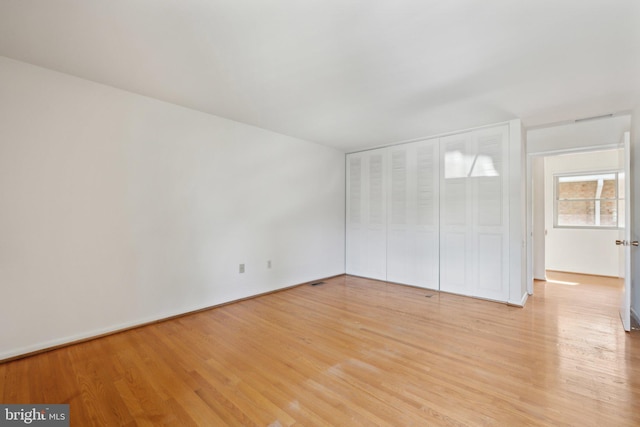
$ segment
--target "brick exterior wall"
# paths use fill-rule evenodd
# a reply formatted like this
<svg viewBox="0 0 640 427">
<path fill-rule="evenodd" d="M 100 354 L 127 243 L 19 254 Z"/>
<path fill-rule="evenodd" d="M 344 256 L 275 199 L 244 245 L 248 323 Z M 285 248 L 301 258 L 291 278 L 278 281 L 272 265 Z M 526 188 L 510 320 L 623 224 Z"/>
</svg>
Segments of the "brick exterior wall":
<svg viewBox="0 0 640 427">
<path fill-rule="evenodd" d="M 558 183 L 558 189 L 559 199 L 572 199 L 574 200 L 558 200 L 558 225 L 577 226 L 595 226 L 595 209 L 596 205 L 594 199 L 596 195 L 597 185 L 597 181 L 580 181 L 578 182 L 562 182 Z M 601 199 L 614 199 L 612 200 L 601 200 L 600 207 L 600 226 L 616 226 L 617 217 L 616 188 L 616 180 L 605 180 L 602 187 Z M 575 199 L 593 199 L 589 201 Z"/>
</svg>

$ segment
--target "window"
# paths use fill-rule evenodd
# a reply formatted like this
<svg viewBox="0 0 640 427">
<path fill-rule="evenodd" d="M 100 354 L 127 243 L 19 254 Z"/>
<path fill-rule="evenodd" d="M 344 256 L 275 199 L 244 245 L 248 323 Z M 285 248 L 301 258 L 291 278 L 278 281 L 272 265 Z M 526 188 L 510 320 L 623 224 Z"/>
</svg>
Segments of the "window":
<svg viewBox="0 0 640 427">
<path fill-rule="evenodd" d="M 624 227 L 624 174 L 620 172 L 610 172 L 575 175 L 554 175 L 555 185 L 554 227 L 578 227 L 601 228 L 613 228 Z"/>
</svg>

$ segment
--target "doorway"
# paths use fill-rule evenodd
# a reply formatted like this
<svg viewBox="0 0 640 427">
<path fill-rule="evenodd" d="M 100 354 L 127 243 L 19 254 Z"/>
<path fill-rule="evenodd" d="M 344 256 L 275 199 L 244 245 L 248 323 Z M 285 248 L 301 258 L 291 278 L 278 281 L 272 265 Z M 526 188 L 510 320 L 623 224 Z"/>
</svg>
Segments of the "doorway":
<svg viewBox="0 0 640 427">
<path fill-rule="evenodd" d="M 638 246 L 638 241 L 631 241 L 631 217 L 628 208 L 634 203 L 631 199 L 630 176 L 630 139 L 629 134 L 630 116 L 624 115 L 601 120 L 582 120 L 555 126 L 527 130 L 527 280 L 527 287 L 529 294 L 533 294 L 533 284 L 534 276 L 540 274 L 542 259 L 547 260 L 546 252 L 549 247 L 546 243 L 551 223 L 555 232 L 558 227 L 558 204 L 569 202 L 557 199 L 557 188 L 561 181 L 555 174 L 552 188 L 555 192 L 553 222 L 547 221 L 547 216 L 542 227 L 540 219 L 541 211 L 534 206 L 534 176 L 538 178 L 538 194 L 541 186 L 540 175 L 541 161 L 539 157 L 606 151 L 621 148 L 617 170 L 610 171 L 616 176 L 619 194 L 624 194 L 624 200 L 613 200 L 619 207 L 619 211 L 612 216 L 621 219 L 609 227 L 613 231 L 618 230 L 616 239 L 606 239 L 600 246 L 593 240 L 578 246 L 573 246 L 577 251 L 594 244 L 601 250 L 596 252 L 600 258 L 609 253 L 616 262 L 607 275 L 614 276 L 624 276 L 619 308 L 620 316 L 625 330 L 630 331 L 631 253 L 631 247 Z M 593 197 L 589 202 L 595 206 L 609 203 Z M 619 246 L 619 250 L 611 252 L 603 248 L 611 247 L 608 240 Z M 584 177 L 574 176 L 564 182 L 580 180 L 585 181 Z M 605 177 L 595 177 L 591 176 L 591 180 L 604 181 Z M 602 225 L 592 221 L 591 228 L 596 228 Z M 596 193 L 601 194 L 601 182 Z M 540 258 L 540 252 L 545 252 L 545 256 Z M 534 221 L 536 211 L 538 220 Z M 584 172 L 586 176 L 593 172 Z M 565 167 L 570 163 L 565 160 Z M 544 171 L 542 176 L 549 176 Z M 579 233 L 575 230 L 570 233 Z"/>
<path fill-rule="evenodd" d="M 542 156 L 536 166 L 543 170 L 534 177 L 534 216 L 535 226 L 544 228 L 544 252 L 534 258 L 534 278 L 543 279 L 547 270 L 607 277 L 624 277 L 624 254 L 615 244 L 624 225 L 624 177 L 621 157 L 625 154 L 621 148 L 602 150 L 591 150 Z"/>
<path fill-rule="evenodd" d="M 631 124 L 631 117 L 627 113 L 600 119 L 585 119 L 561 123 L 544 125 L 529 128 L 526 132 L 526 181 L 527 203 L 526 215 L 527 233 L 527 289 L 529 294 L 533 294 L 533 278 L 544 280 L 546 275 L 545 230 L 549 229 L 545 221 L 544 206 L 544 167 L 545 157 L 572 154 L 603 151 L 621 148 L 621 136 L 628 132 Z"/>
</svg>

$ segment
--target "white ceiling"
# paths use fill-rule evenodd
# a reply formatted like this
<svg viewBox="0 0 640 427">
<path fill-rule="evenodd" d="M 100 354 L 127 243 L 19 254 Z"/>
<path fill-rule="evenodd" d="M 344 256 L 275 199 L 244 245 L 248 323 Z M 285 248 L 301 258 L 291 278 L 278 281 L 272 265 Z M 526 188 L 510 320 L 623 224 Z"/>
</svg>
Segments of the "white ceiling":
<svg viewBox="0 0 640 427">
<path fill-rule="evenodd" d="M 285 0 L 1 0 L 0 5 L 0 54 L 5 56 L 296 137 L 351 151 L 520 117 L 529 126 L 629 110 L 640 103 L 640 0 Z"/>
</svg>

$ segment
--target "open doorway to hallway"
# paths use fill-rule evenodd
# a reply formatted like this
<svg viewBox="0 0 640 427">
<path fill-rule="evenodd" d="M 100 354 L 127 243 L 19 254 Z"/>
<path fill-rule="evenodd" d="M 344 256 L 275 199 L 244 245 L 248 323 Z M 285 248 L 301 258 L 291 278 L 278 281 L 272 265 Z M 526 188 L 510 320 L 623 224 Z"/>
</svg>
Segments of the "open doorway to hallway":
<svg viewBox="0 0 640 427">
<path fill-rule="evenodd" d="M 624 224 L 624 175 L 620 172 L 624 166 L 620 164 L 621 154 L 620 148 L 545 156 L 538 158 L 533 166 L 539 169 L 534 176 L 534 224 L 544 229 L 544 248 L 534 259 L 534 278 L 543 280 L 547 271 L 569 272 L 616 278 L 624 277 L 624 260 L 622 251 L 615 243 Z"/>
<path fill-rule="evenodd" d="M 537 215 L 537 227 L 544 227 L 544 259 L 539 256 L 537 260 L 541 265 L 534 265 L 537 279 L 544 279 L 535 287 L 542 289 L 555 286 L 579 286 L 585 283 L 593 285 L 590 290 L 593 295 L 593 305 L 600 305 L 604 299 L 598 292 L 613 294 L 619 303 L 624 292 L 625 260 L 624 248 L 616 244 L 624 227 L 625 198 L 624 149 L 607 149 L 547 155 L 538 159 L 536 166 L 540 169 L 535 177 L 538 193 L 534 200 L 534 223 Z M 541 268 L 544 273 L 540 275 Z"/>
<path fill-rule="evenodd" d="M 574 267 L 547 265 L 547 252 L 551 245 L 546 243 L 550 232 L 559 231 L 556 226 L 557 216 L 550 220 L 546 203 L 552 208 L 558 199 L 545 203 L 545 199 L 549 199 L 546 182 L 544 165 L 546 156 L 566 155 L 592 152 L 597 153 L 623 148 L 618 164 L 614 166 L 624 170 L 623 178 L 631 177 L 630 162 L 630 116 L 622 114 L 604 119 L 588 118 L 555 125 L 546 125 L 528 129 L 526 142 L 527 166 L 527 288 L 530 295 L 534 294 L 533 279 L 546 279 L 546 269 L 554 269 L 615 277 L 625 276 L 623 290 L 620 294 L 619 316 L 626 331 L 630 331 L 631 301 L 632 286 L 631 281 L 633 266 L 632 247 L 638 245 L 632 225 L 629 207 L 633 205 L 631 180 L 622 178 L 619 194 L 625 193 L 623 202 L 618 201 L 618 224 L 625 223 L 624 227 L 618 228 L 617 238 L 613 233 L 617 227 L 613 227 L 609 236 L 598 229 L 593 231 L 599 231 L 600 243 L 587 239 L 582 244 L 562 247 L 566 240 L 561 240 L 553 248 L 558 250 L 564 255 L 573 256 Z M 598 263 L 611 258 L 619 260 L 603 272 Z M 568 165 L 575 169 L 575 162 L 570 161 L 565 156 L 563 164 Z M 565 233 L 579 234 L 579 230 L 568 227 Z M 597 202 L 595 198 L 589 201 L 595 211 Z M 578 170 L 568 170 L 569 174 L 582 172 Z M 582 264 L 581 268 L 575 268 L 575 264 Z M 602 165 L 602 159 L 598 159 L 598 164 Z M 594 221 L 594 228 L 599 225 Z M 600 202 L 600 206 L 608 205 Z M 578 204 L 574 201 L 568 204 Z"/>
</svg>

